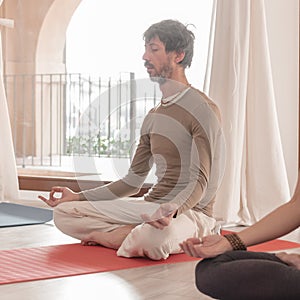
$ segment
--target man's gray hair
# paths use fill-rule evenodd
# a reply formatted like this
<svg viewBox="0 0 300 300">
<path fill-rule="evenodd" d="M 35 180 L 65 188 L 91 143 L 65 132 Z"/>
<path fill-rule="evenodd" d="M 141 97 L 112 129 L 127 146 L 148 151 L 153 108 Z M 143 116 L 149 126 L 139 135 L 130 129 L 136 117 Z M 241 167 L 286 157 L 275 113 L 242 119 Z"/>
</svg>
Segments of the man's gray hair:
<svg viewBox="0 0 300 300">
<path fill-rule="evenodd" d="M 195 38 L 194 33 L 187 28 L 188 25 L 185 25 L 176 20 L 169 20 L 171 19 L 161 21 L 150 26 L 145 32 L 143 36 L 144 40 L 148 42 L 156 36 L 160 39 L 165 46 L 166 53 L 167 52 L 175 51 L 179 53 L 185 53 L 184 59 L 179 63 L 185 68 L 191 66 L 193 56 L 194 48 L 194 40 Z"/>
</svg>

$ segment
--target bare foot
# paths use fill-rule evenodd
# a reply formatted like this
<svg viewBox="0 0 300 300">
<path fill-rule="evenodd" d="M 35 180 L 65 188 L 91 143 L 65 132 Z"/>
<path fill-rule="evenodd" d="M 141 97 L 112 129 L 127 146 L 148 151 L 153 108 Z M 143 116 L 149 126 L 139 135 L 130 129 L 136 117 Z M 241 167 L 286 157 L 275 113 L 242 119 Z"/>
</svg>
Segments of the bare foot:
<svg viewBox="0 0 300 300">
<path fill-rule="evenodd" d="M 116 229 L 109 232 L 104 232 L 94 231 L 87 235 L 85 239 L 81 241 L 81 244 L 85 246 L 92 246 L 101 245 L 107 247 L 107 248 L 118 249 L 127 236 L 136 225 L 127 225 Z"/>
</svg>

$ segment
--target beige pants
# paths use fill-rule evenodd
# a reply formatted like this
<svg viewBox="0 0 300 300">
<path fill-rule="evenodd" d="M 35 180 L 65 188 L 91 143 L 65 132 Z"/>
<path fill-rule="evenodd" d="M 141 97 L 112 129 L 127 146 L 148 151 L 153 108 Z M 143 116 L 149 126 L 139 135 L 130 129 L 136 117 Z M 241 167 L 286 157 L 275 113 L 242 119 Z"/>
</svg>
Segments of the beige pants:
<svg viewBox="0 0 300 300">
<path fill-rule="evenodd" d="M 146 256 L 154 260 L 165 259 L 171 254 L 182 252 L 178 244 L 190 237 L 198 237 L 209 234 L 214 233 L 216 223 L 215 219 L 209 217 L 201 213 L 190 210 L 173 219 L 169 226 L 165 227 L 163 230 L 157 229 L 148 224 L 142 222 L 136 207 L 140 208 L 140 213 L 143 213 L 143 207 L 149 208 L 149 202 L 130 198 L 110 201 L 101 201 L 103 204 L 98 201 L 96 206 L 94 202 L 82 201 L 77 201 L 61 203 L 54 210 L 54 221 L 57 227 L 64 233 L 77 239 L 82 240 L 92 231 L 97 231 L 108 232 L 125 225 L 134 224 L 138 224 L 125 239 L 117 252 L 117 256 L 130 257 Z M 101 212 L 101 204 L 104 208 Z M 133 208 L 132 212 L 130 209 L 131 205 Z"/>
</svg>

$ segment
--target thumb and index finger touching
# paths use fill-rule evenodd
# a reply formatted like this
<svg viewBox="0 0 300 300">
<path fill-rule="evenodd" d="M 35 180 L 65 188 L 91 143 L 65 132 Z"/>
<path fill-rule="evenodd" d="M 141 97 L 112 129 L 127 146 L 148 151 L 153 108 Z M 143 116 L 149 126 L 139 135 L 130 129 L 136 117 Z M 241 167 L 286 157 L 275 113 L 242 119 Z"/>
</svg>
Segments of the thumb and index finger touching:
<svg viewBox="0 0 300 300">
<path fill-rule="evenodd" d="M 42 195 L 40 195 L 37 197 L 48 204 L 49 200 L 56 200 L 60 198 L 61 197 L 54 197 L 55 193 L 63 193 L 63 192 L 65 188 L 63 187 L 57 186 L 53 186 L 55 187 L 52 187 L 50 192 L 49 195 L 49 199 L 48 199 Z"/>
</svg>

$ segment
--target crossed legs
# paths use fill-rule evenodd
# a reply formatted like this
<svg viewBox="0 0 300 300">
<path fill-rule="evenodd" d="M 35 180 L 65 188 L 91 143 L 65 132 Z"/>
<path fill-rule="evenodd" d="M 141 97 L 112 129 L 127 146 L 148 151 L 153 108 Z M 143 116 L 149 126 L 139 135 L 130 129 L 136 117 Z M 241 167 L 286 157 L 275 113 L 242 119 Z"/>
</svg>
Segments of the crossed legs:
<svg viewBox="0 0 300 300">
<path fill-rule="evenodd" d="M 177 218 L 172 220 L 171 224 L 162 230 L 157 229 L 146 223 L 139 223 L 133 224 L 133 219 L 129 219 L 127 224 L 124 217 L 122 220 L 115 217 L 109 217 L 101 212 L 99 208 L 96 208 L 87 201 L 75 201 L 71 202 L 63 202 L 54 209 L 54 221 L 56 226 L 64 233 L 77 239 L 81 240 L 83 245 L 100 245 L 118 250 L 116 255 L 126 257 L 132 257 L 145 256 L 155 260 L 166 259 L 171 254 L 182 252 L 179 246 L 179 243 L 191 236 L 195 237 L 204 234 L 210 234 L 215 224 L 214 220 L 200 213 L 192 212 L 181 214 Z"/>
</svg>

